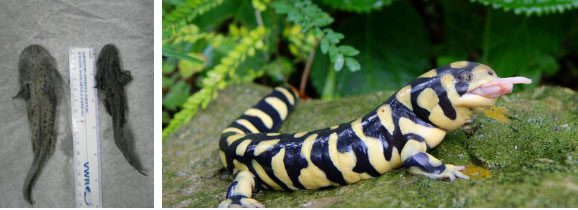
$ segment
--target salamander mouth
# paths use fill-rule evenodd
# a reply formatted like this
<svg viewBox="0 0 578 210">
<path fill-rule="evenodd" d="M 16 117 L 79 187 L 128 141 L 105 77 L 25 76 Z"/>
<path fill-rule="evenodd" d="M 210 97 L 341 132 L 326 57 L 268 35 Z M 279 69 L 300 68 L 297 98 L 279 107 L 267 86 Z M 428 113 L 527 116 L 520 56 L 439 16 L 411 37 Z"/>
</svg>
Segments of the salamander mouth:
<svg viewBox="0 0 578 210">
<path fill-rule="evenodd" d="M 514 84 L 529 84 L 533 81 L 525 77 L 518 76 L 516 77 L 498 78 L 493 80 L 478 87 L 468 92 L 467 94 L 472 94 L 484 97 L 494 99 L 512 92 Z"/>
</svg>

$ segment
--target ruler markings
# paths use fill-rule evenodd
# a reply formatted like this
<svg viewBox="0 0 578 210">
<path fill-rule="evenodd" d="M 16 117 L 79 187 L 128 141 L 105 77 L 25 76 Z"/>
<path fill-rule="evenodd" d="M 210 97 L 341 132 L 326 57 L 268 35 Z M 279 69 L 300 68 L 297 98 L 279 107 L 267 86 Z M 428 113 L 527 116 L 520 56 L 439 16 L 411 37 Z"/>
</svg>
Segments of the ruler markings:
<svg viewBox="0 0 578 210">
<path fill-rule="evenodd" d="M 102 200 L 100 176 L 101 175 L 100 156 L 98 110 L 98 99 L 95 86 L 95 68 L 94 53 L 91 48 L 71 48 L 69 51 L 70 82 L 71 98 L 72 125 L 73 131 L 75 171 L 76 207 L 102 207 Z"/>
</svg>

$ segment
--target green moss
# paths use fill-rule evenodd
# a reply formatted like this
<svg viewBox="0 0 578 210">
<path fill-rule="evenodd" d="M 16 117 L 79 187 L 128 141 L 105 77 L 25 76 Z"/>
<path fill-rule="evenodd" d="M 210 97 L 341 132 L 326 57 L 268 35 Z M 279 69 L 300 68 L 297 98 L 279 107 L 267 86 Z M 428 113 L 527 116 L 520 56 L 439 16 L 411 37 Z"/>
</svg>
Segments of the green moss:
<svg viewBox="0 0 578 210">
<path fill-rule="evenodd" d="M 483 115 L 479 116 L 468 132 L 458 131 L 448 134 L 445 140 L 430 153 L 447 163 L 459 165 L 476 165 L 489 170 L 491 177 L 460 180 L 454 182 L 431 180 L 424 177 L 411 175 L 402 169 L 393 171 L 375 179 L 365 180 L 352 185 L 321 190 L 288 192 L 274 191 L 259 192 L 254 197 L 268 207 L 574 207 L 578 206 L 578 141 L 577 137 L 578 117 L 578 95 L 569 89 L 547 87 L 540 88 L 504 97 L 496 105 L 506 108 L 510 123 L 502 123 Z M 217 152 L 219 132 L 239 115 L 268 93 L 270 89 L 255 85 L 245 85 L 230 88 L 219 94 L 219 98 L 205 110 L 201 111 L 191 122 L 168 139 L 163 146 L 163 207 L 215 207 L 224 198 L 230 179 L 218 172 L 221 167 Z M 310 100 L 299 103 L 282 128 L 281 132 L 290 132 L 317 129 L 349 121 L 361 116 L 377 106 L 393 93 L 389 91 L 368 95 L 329 101 Z"/>
</svg>

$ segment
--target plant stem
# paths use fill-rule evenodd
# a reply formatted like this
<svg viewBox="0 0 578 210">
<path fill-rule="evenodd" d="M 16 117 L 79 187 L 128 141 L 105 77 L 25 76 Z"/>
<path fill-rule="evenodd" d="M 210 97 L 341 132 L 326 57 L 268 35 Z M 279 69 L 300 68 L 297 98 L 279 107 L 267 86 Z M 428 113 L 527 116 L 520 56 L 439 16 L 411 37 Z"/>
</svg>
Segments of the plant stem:
<svg viewBox="0 0 578 210">
<path fill-rule="evenodd" d="M 261 13 L 258 9 L 254 8 L 256 21 L 258 26 L 266 27 L 264 25 L 263 19 Z M 264 53 L 263 57 L 267 64 L 270 58 L 268 53 Z M 266 47 L 268 44 L 267 36 L 265 36 L 263 40 L 263 41 Z"/>
<path fill-rule="evenodd" d="M 259 26 L 264 26 L 264 24 L 261 13 L 258 9 L 254 9 L 255 13 L 256 21 Z"/>
<path fill-rule="evenodd" d="M 334 71 L 332 66 L 328 68 L 328 75 L 326 79 L 324 87 L 322 93 L 322 97 L 321 95 L 322 100 L 331 100 L 334 98 L 335 84 L 335 71 Z"/>
<path fill-rule="evenodd" d="M 311 66 L 316 53 L 317 45 L 316 43 L 315 46 L 314 46 L 309 54 L 304 70 L 301 79 L 300 88 L 300 92 L 304 94 L 309 74 L 310 74 Z"/>
</svg>

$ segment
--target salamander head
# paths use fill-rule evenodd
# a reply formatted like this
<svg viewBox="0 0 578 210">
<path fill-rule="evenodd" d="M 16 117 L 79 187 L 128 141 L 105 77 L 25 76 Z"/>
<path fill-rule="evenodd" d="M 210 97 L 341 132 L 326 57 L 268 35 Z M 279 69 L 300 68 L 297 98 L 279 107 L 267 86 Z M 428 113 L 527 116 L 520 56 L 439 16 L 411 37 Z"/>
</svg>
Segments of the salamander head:
<svg viewBox="0 0 578 210">
<path fill-rule="evenodd" d="M 464 124 L 473 114 L 472 109 L 480 107 L 488 107 L 494 105 L 498 97 L 512 92 L 513 84 L 523 83 L 528 84 L 532 81 L 524 77 L 500 78 L 495 73 L 490 67 L 480 63 L 464 61 L 459 61 L 429 71 L 419 77 L 411 83 L 409 89 L 407 86 L 398 92 L 396 96 L 398 100 L 408 106 L 422 119 L 435 125 L 436 126 L 445 130 L 453 130 L 458 128 Z"/>
</svg>

